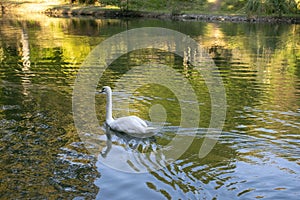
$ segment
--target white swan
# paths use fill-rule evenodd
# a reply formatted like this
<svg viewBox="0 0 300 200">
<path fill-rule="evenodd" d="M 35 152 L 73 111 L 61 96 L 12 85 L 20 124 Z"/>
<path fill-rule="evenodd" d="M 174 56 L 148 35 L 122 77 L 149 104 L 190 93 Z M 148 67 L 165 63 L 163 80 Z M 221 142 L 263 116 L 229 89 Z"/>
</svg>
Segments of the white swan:
<svg viewBox="0 0 300 200">
<path fill-rule="evenodd" d="M 153 130 L 156 130 L 152 127 L 148 127 L 148 126 L 145 121 L 140 118 L 136 116 L 128 116 L 115 119 L 113 119 L 112 114 L 112 92 L 110 87 L 108 86 L 104 86 L 101 91 L 100 93 L 104 93 L 107 95 L 106 100 L 106 123 L 111 129 L 115 131 L 127 133 L 127 134 L 131 135 L 144 137 L 145 136 L 149 137 L 149 132 L 152 136 Z"/>
</svg>

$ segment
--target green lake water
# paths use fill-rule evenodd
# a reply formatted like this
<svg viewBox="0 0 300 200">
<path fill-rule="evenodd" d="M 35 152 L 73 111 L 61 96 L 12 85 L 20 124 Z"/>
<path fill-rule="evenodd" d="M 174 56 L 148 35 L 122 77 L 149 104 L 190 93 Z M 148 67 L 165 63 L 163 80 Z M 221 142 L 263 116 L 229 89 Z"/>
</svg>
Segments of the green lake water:
<svg viewBox="0 0 300 200">
<path fill-rule="evenodd" d="M 123 20 L 117 19 L 55 18 L 34 14 L 28 17 L 3 15 L 0 20 L 0 199 L 222 199 L 298 199 L 300 183 L 300 26 L 283 24 L 218 23 L 165 21 L 140 19 Z M 163 50 L 147 48 L 131 51 L 119 57 L 110 64 L 99 78 L 97 89 L 107 84 L 113 88 L 113 113 L 116 118 L 130 113 L 149 121 L 154 118 L 159 122 L 159 131 L 152 137 L 142 139 L 108 131 L 105 135 L 105 96 L 96 94 L 94 99 L 99 132 L 85 132 L 86 137 L 95 138 L 89 145 L 82 137 L 74 123 L 72 102 L 74 85 L 77 75 L 90 52 L 102 42 L 118 33 L 140 27 L 160 27 L 178 31 L 195 40 L 215 63 L 214 73 L 220 74 L 226 96 L 226 105 L 219 109 L 226 109 L 226 117 L 221 134 L 210 152 L 204 158 L 199 158 L 199 152 L 209 130 L 212 113 L 211 96 L 204 76 L 188 60 L 193 56 L 193 52 L 186 51 L 183 57 Z M 186 145 L 186 150 L 168 165 L 157 170 L 140 173 L 121 155 L 134 155 L 132 160 L 139 159 L 146 167 L 153 157 L 138 157 L 143 152 L 155 152 L 167 146 L 177 136 L 183 139 L 192 138 L 192 142 Z M 193 127 L 182 127 L 181 123 L 183 103 L 189 108 L 198 108 L 189 112 L 191 118 L 199 114 L 199 123 Z M 152 69 L 156 70 L 152 76 L 167 80 L 170 76 L 177 86 L 175 92 L 169 88 L 155 83 L 147 83 L 147 77 Z M 177 93 L 188 89 L 181 79 L 193 89 L 196 101 L 178 97 Z M 106 50 L 115 56 L 124 48 L 124 43 Z M 127 94 L 127 88 L 136 88 L 132 94 Z M 136 173 L 125 172 L 129 165 Z M 176 147 L 171 145 L 168 151 L 177 151 Z M 175 74 L 169 73 L 168 68 Z"/>
</svg>

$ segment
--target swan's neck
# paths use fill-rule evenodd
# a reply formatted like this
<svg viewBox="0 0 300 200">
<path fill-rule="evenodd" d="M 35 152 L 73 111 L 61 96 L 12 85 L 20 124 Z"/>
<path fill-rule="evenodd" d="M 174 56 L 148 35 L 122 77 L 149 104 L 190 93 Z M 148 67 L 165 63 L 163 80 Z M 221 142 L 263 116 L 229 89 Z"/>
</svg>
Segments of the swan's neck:
<svg viewBox="0 0 300 200">
<path fill-rule="evenodd" d="M 106 107 L 106 123 L 109 125 L 114 119 L 112 117 L 112 94 L 110 90 L 107 94 L 106 100 L 107 98 Z"/>
</svg>

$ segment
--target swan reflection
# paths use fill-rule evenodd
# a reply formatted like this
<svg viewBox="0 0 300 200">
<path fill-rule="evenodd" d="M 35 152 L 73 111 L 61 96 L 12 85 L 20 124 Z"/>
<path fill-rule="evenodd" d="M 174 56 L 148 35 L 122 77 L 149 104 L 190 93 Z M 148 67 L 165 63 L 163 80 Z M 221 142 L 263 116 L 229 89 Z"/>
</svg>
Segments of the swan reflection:
<svg viewBox="0 0 300 200">
<path fill-rule="evenodd" d="M 104 124 L 103 128 L 105 132 L 106 138 L 106 147 L 102 148 L 100 155 L 98 159 L 107 166 L 123 171 L 137 173 L 151 171 L 166 165 L 163 154 L 159 150 L 161 147 L 157 145 L 155 136 L 144 138 L 136 137 L 126 134 L 112 130 L 108 125 Z"/>
</svg>

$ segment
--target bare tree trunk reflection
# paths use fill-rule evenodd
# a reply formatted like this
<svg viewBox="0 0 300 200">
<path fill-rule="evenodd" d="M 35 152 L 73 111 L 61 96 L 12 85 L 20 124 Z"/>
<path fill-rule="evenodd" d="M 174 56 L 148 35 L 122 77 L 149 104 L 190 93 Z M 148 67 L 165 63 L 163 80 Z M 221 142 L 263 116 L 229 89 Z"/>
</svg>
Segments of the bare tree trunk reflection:
<svg viewBox="0 0 300 200">
<path fill-rule="evenodd" d="M 30 85 L 31 84 L 29 72 L 30 72 L 31 63 L 30 60 L 30 50 L 29 39 L 27 31 L 25 27 L 23 25 L 21 35 L 21 42 L 22 46 L 21 50 L 22 56 L 22 65 L 21 67 L 22 71 L 24 74 L 22 82 L 23 90 L 23 94 L 27 96 L 28 94 L 28 85 Z"/>
</svg>

